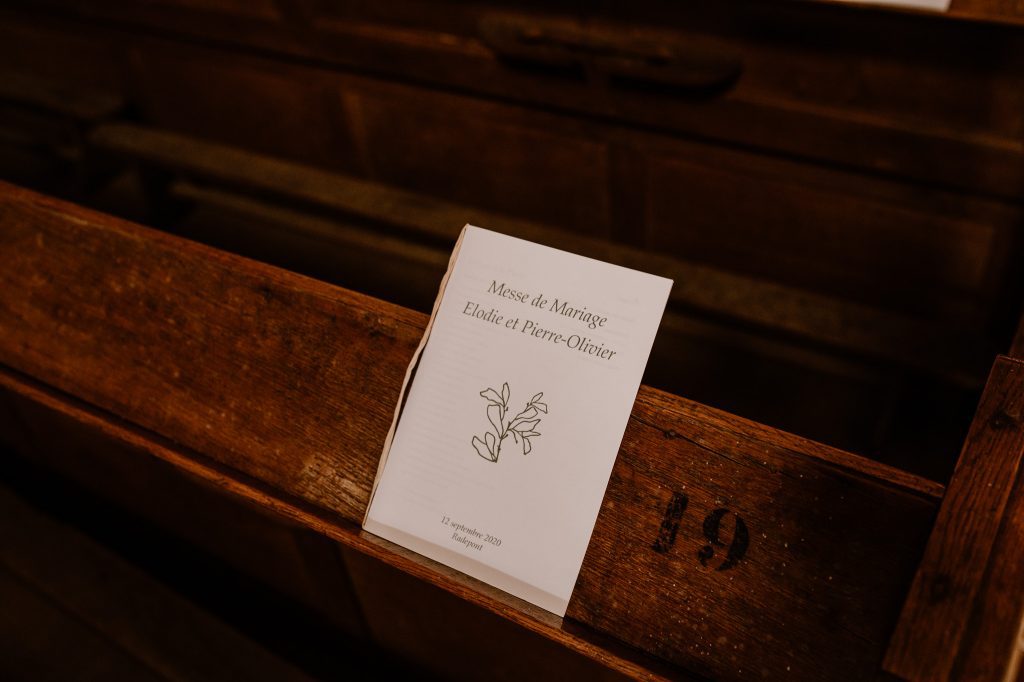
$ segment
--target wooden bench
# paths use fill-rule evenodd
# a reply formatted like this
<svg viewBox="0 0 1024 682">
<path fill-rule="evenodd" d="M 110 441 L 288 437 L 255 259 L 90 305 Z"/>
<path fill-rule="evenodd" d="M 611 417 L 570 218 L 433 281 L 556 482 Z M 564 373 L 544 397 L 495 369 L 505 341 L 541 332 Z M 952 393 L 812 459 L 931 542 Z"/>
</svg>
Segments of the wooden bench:
<svg viewBox="0 0 1024 682">
<path fill-rule="evenodd" d="M 467 577 L 361 531 L 359 525 L 403 373 L 424 326 L 425 316 L 382 301 L 5 185 L 0 199 L 0 435 L 18 454 L 142 508 L 151 489 L 172 526 L 177 491 L 194 487 L 235 498 L 327 543 L 325 554 L 306 554 L 319 577 L 313 590 L 348 627 L 445 675 L 467 679 L 485 675 L 624 675 L 639 679 L 869 679 L 886 671 L 912 679 L 996 679 L 1007 672 L 1021 619 L 1021 502 L 1020 464 L 1024 443 L 1024 361 L 998 357 L 956 473 L 949 487 L 646 387 L 638 396 L 566 619 L 556 618 Z M 177 523 L 202 538 L 203 522 L 182 511 Z M 121 484 L 145 479 L 151 483 L 137 490 Z"/>
<path fill-rule="evenodd" d="M 1022 290 L 1015 266 L 1022 256 L 1024 154 L 1018 113 L 1023 105 L 1022 50 L 1021 9 L 993 0 L 958 0 L 946 16 L 834 2 L 744 2 L 710 7 L 642 0 L 627 8 L 566 2 L 469 5 L 438 0 L 404 1 L 388 7 L 300 0 L 159 2 L 16 1 L 0 12 L 0 69 L 25 74 L 16 97 L 27 102 L 40 83 L 57 84 L 60 92 L 111 93 L 125 104 L 114 121 L 99 120 L 87 149 L 118 157 L 117 169 L 145 168 L 144 191 L 131 184 L 129 171 L 83 203 L 416 309 L 428 304 L 455 227 L 467 219 L 674 276 L 679 283 L 650 363 L 650 385 L 944 482 L 949 478 L 994 354 L 1007 348 Z M 0 177 L 18 181 L 27 161 L 0 162 Z M 0 135 L 21 129 L 0 119 Z"/>
</svg>

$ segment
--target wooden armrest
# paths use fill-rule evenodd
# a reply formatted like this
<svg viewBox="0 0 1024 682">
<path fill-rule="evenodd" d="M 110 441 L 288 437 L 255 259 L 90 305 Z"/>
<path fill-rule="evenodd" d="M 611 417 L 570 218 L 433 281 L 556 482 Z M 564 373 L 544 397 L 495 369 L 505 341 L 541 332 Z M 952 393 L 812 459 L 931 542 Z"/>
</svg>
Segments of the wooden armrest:
<svg viewBox="0 0 1024 682">
<path fill-rule="evenodd" d="M 426 321 L 424 316 L 372 298 L 2 184 L 0 188 L 0 404 L 0 428 L 11 431 L 52 420 L 94 435 L 142 458 L 152 456 L 434 585 L 623 673 L 646 680 L 695 673 L 727 680 L 766 676 L 800 680 L 858 680 L 875 675 L 943 493 L 942 485 L 646 387 L 638 395 L 566 619 L 553 617 L 503 593 L 361 531 L 359 527 L 403 375 Z M 32 438 L 46 439 L 47 428 L 34 428 Z"/>
</svg>

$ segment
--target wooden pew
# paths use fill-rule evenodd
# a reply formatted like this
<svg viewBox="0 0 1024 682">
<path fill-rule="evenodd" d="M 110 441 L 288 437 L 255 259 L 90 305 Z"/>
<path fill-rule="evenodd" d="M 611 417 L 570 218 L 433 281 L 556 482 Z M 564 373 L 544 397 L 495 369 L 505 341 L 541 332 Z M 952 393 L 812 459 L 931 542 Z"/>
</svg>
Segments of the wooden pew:
<svg viewBox="0 0 1024 682">
<path fill-rule="evenodd" d="M 958 329 L 944 335 L 936 322 L 694 263 L 666 254 L 567 233 L 549 226 L 398 189 L 178 133 L 133 124 L 113 123 L 96 127 L 89 139 L 95 149 L 164 174 L 171 182 L 165 189 L 170 199 L 242 210 L 257 197 L 256 210 L 288 207 L 316 215 L 343 216 L 370 226 L 366 231 L 388 257 L 416 261 L 422 265 L 446 267 L 448 251 L 465 221 L 670 278 L 678 282 L 671 294 L 671 311 L 700 311 L 777 334 L 790 335 L 804 341 L 937 374 L 957 384 L 972 385 L 978 359 L 978 343 Z M 934 338 L 927 348 L 915 348 L 917 339 Z M 347 232 L 335 226 L 334 237 L 344 241 Z M 443 270 L 429 272 L 435 282 Z"/>
<path fill-rule="evenodd" d="M 994 568 L 973 566 L 949 586 L 959 605 L 1002 598 L 1020 558 L 1017 510 L 1004 476 L 1020 460 L 1019 398 L 1024 388 L 1018 360 L 998 360 L 948 496 L 940 484 L 649 388 L 638 396 L 567 616 L 560 619 L 362 531 L 359 525 L 403 373 L 425 323 L 425 315 L 3 184 L 0 193 L 0 432 L 22 455 L 103 484 L 93 456 L 117 462 L 102 471 L 149 467 L 157 477 L 188 477 L 330 541 L 345 560 L 321 571 L 350 586 L 358 616 L 353 626 L 438 672 L 463 679 L 525 672 L 461 655 L 478 645 L 500 658 L 504 641 L 488 641 L 481 623 L 497 623 L 513 650 L 504 656 L 539 663 L 548 656 L 571 656 L 571 671 L 647 679 L 784 677 L 799 680 L 870 679 L 885 670 L 924 680 L 920 649 L 903 643 L 902 632 L 929 629 L 913 607 L 934 548 L 960 520 L 979 529 Z M 970 618 L 1005 640 L 1012 617 L 990 619 L 979 605 Z M 891 636 L 930 533 L 929 549 L 892 644 Z M 945 542 L 940 560 L 962 561 L 973 548 Z M 998 438 L 976 439 L 988 429 L 997 429 Z"/>
<path fill-rule="evenodd" d="M 1010 317 L 1019 304 L 1022 149 L 1019 132 L 1022 76 L 1019 13 L 990 0 L 960 2 L 944 17 L 821 2 L 745 2 L 707 7 L 640 0 L 627 8 L 510 2 L 477 6 L 438 0 L 402 2 L 387 7 L 285 0 L 254 2 L 15 2 L 0 13 L 0 63 L 33 78 L 115 95 L 126 102 L 118 124 L 97 132 L 92 142 L 169 181 L 170 194 L 195 210 L 156 213 L 164 228 L 414 308 L 433 288 L 454 228 L 470 215 L 487 225 L 511 224 L 582 242 L 648 269 L 673 270 L 680 285 L 652 359 L 649 382 L 659 388 L 934 478 L 948 479 L 993 355 L 1006 346 Z M 93 206 L 149 224 L 138 193 L 111 193 Z M 393 254 L 409 265 L 398 280 L 380 276 Z"/>
</svg>

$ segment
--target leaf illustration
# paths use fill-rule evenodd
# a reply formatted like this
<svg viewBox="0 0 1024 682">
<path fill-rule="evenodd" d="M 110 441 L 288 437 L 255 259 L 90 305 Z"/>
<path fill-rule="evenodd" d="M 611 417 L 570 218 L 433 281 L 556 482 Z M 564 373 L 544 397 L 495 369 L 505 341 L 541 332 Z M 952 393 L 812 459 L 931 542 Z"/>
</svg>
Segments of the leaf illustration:
<svg viewBox="0 0 1024 682">
<path fill-rule="evenodd" d="M 491 462 L 498 462 L 503 445 L 510 434 L 517 445 L 521 441 L 524 455 L 532 452 L 532 443 L 530 439 L 542 435 L 536 430 L 540 420 L 539 413 L 547 414 L 548 406 L 540 401 L 544 394 L 539 392 L 512 418 L 507 417 L 513 411 L 508 407 L 511 393 L 508 382 L 503 382 L 499 391 L 493 388 L 486 388 L 478 394 L 487 401 L 486 414 L 491 430 L 485 432 L 483 438 L 474 435 L 470 441 L 479 456 Z"/>
<path fill-rule="evenodd" d="M 540 420 L 536 418 L 536 420 L 522 422 L 514 426 L 514 430 L 518 431 L 522 435 L 535 429 Z"/>
<path fill-rule="evenodd" d="M 531 406 L 516 416 L 516 420 L 525 419 L 531 419 L 537 416 L 537 411 L 535 407 Z"/>
<path fill-rule="evenodd" d="M 502 430 L 503 409 L 501 405 L 497 405 L 493 403 L 490 403 L 487 408 L 487 416 L 496 433 L 501 433 L 503 429 Z"/>
<path fill-rule="evenodd" d="M 492 403 L 498 405 L 503 405 L 504 402 L 501 397 L 494 388 L 489 388 L 480 392 L 480 396 L 485 398 Z"/>
<path fill-rule="evenodd" d="M 480 457 L 490 461 L 494 461 L 485 444 L 479 437 L 473 435 L 472 444 Z"/>
</svg>

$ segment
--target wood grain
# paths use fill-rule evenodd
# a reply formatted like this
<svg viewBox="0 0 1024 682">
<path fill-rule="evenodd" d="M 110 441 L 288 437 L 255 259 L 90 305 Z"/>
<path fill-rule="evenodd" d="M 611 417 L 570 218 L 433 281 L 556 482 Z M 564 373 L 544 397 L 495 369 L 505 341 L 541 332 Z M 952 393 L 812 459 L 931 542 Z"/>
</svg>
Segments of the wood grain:
<svg viewBox="0 0 1024 682">
<path fill-rule="evenodd" d="M 963 680 L 1013 679 L 1013 668 L 1019 667 L 1024 650 L 1024 582 L 1024 467 L 1018 465 L 1017 477 L 1009 496 L 1008 503 L 990 554 L 986 574 L 975 603 L 969 628 L 969 638 L 958 662 L 956 677 Z"/>
<path fill-rule="evenodd" d="M 266 268 L 159 233 L 111 220 L 106 230 L 79 211 L 67 213 L 58 205 L 5 186 L 0 206 L 6 216 L 0 241 L 8 266 L 0 275 L 0 286 L 9 293 L 0 304 L 0 325 L 4 340 L 0 361 L 158 433 L 167 434 L 185 445 L 353 519 L 361 519 L 369 491 L 353 481 L 371 480 L 404 371 L 424 324 L 422 316 L 297 276 Z M 20 219 L 11 209 L 16 205 L 27 209 Z M 389 353 L 397 362 L 374 361 Z"/>
<path fill-rule="evenodd" d="M 1005 671 L 1021 615 L 1020 587 L 1020 499 L 1012 494 L 1024 459 L 1024 362 L 1000 356 L 994 366 L 953 477 L 885 659 L 885 669 L 908 679 L 937 680 L 959 679 L 956 666 L 961 663 L 976 672 L 988 668 L 988 672 Z M 1003 645 L 1002 662 L 997 654 L 976 654 L 981 658 L 965 658 L 973 636 L 971 630 L 972 617 L 985 635 L 974 645 L 980 650 Z"/>
<path fill-rule="evenodd" d="M 0 274 L 0 360 L 7 403 L 85 424 L 106 437 L 157 457 L 476 604 L 620 672 L 644 679 L 693 671 L 731 680 L 785 672 L 794 679 L 853 679 L 876 667 L 943 487 L 884 466 L 647 388 L 640 392 L 570 607 L 568 620 L 557 619 L 480 583 L 358 531 L 394 400 L 425 318 L 395 306 L 5 185 L 0 195 L 0 257 L 8 265 Z M 672 494 L 688 496 L 688 510 L 679 515 L 675 541 L 654 550 Z M 626 645 L 636 646 L 679 667 L 665 666 Z M 740 517 L 746 529 L 746 550 L 737 547 Z"/>
<path fill-rule="evenodd" d="M 707 411 L 698 414 L 667 396 L 649 392 L 638 398 L 567 615 L 609 631 L 633 644 L 714 679 L 770 678 L 860 680 L 874 674 L 934 513 L 934 501 L 922 490 L 913 492 L 851 470 L 845 456 L 786 435 L 736 423 L 735 419 Z M 676 526 L 665 538 L 665 521 Z"/>
</svg>

